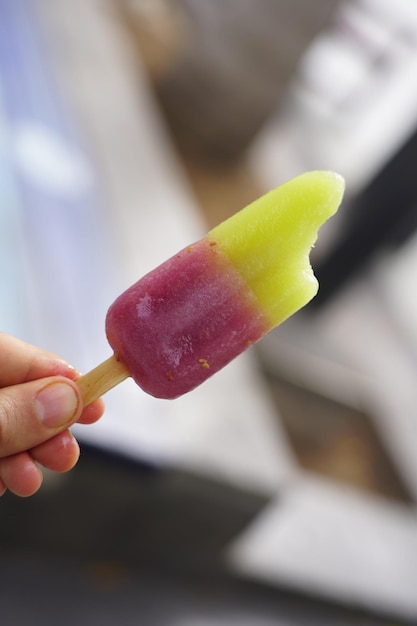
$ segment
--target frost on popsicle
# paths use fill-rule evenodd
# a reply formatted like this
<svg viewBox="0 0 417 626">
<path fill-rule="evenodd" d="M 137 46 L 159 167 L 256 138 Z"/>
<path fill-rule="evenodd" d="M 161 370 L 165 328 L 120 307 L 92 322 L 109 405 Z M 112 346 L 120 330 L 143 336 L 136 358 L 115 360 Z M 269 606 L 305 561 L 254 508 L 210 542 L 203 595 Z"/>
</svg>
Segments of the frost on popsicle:
<svg viewBox="0 0 417 626">
<path fill-rule="evenodd" d="M 175 398 L 198 386 L 271 330 L 310 301 L 317 292 L 318 284 L 310 264 L 309 254 L 321 225 L 338 210 L 344 191 L 344 180 L 332 171 L 314 171 L 297 177 L 265 195 L 210 231 L 206 237 L 184 249 L 142 278 L 122 294 L 109 308 L 106 319 L 106 334 L 114 353 L 113 357 L 79 380 L 88 403 L 129 375 L 147 392 L 159 398 Z"/>
</svg>

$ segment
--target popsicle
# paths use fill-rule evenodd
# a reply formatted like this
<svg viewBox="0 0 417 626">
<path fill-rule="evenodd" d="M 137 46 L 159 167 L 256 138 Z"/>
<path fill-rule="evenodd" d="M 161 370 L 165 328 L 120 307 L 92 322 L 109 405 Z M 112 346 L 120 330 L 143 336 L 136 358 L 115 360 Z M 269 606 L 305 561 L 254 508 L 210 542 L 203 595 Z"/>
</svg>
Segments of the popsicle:
<svg viewBox="0 0 417 626">
<path fill-rule="evenodd" d="M 173 399 L 194 389 L 263 337 L 267 333 L 309 302 L 317 294 L 318 284 L 310 264 L 309 253 L 316 240 L 319 227 L 338 210 L 344 191 L 343 177 L 331 171 L 313 171 L 302 174 L 266 194 L 211 230 L 206 237 L 187 247 L 142 278 L 119 296 L 109 308 L 106 318 L 106 335 L 114 354 L 110 358 L 79 380 L 85 399 L 89 403 L 129 376 L 147 393 L 160 398 Z"/>
</svg>

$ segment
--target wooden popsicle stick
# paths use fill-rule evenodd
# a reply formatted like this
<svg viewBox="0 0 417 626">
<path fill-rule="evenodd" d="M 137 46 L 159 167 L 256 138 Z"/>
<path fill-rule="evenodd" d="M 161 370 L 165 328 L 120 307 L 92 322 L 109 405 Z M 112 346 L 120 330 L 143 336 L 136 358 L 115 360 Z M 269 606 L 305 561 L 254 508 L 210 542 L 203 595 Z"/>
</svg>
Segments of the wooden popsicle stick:
<svg viewBox="0 0 417 626">
<path fill-rule="evenodd" d="M 89 372 L 82 376 L 76 381 L 82 391 L 85 405 L 86 406 L 99 398 L 108 391 L 130 376 L 126 366 L 120 361 L 116 357 L 113 353 L 113 355 Z"/>
</svg>

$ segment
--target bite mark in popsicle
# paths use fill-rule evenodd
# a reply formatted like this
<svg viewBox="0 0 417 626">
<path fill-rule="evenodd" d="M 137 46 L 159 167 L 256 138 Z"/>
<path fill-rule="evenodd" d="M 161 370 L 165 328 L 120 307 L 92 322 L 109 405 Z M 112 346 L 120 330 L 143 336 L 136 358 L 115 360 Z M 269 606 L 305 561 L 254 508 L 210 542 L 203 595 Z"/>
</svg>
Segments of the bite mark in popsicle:
<svg viewBox="0 0 417 626">
<path fill-rule="evenodd" d="M 79 380 L 87 404 L 129 375 L 147 392 L 157 397 L 171 399 L 190 391 L 218 371 L 271 330 L 310 301 L 317 292 L 318 284 L 310 264 L 309 253 L 316 240 L 319 227 L 338 210 L 344 191 L 344 180 L 332 171 L 314 171 L 297 177 L 265 195 L 210 231 L 206 237 L 187 247 L 145 276 L 127 290 L 110 306 L 106 318 L 106 335 L 115 354 L 112 358 Z M 100 369 L 100 386 L 95 390 L 94 373 Z M 113 383 L 111 373 L 113 366 L 117 372 Z"/>
</svg>

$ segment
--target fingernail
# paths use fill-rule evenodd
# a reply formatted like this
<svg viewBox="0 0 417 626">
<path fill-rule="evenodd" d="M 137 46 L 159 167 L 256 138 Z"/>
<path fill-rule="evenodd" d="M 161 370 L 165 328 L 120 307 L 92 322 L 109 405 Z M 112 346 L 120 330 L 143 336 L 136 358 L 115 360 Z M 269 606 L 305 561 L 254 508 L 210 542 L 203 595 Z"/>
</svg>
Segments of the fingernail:
<svg viewBox="0 0 417 626">
<path fill-rule="evenodd" d="M 75 391 L 71 385 L 61 382 L 56 382 L 48 385 L 38 392 L 35 402 L 38 415 L 40 419 L 47 428 L 58 428 L 63 427 L 71 422 L 78 408 L 79 403 L 79 399 Z"/>
</svg>

